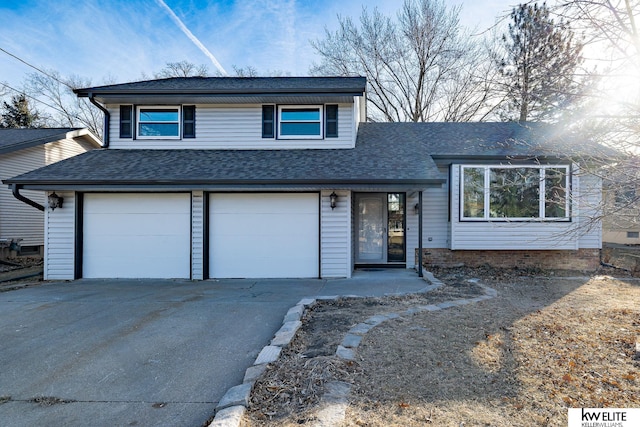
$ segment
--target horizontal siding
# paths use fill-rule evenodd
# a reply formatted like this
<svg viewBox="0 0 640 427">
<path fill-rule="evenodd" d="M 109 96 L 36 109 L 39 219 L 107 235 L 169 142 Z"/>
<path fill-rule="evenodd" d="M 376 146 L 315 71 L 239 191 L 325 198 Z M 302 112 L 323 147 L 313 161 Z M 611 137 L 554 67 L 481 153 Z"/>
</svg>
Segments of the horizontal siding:
<svg viewBox="0 0 640 427">
<path fill-rule="evenodd" d="M 74 279 L 74 270 L 75 254 L 74 250 L 75 242 L 75 219 L 76 201 L 74 192 L 57 192 L 58 195 L 64 197 L 64 206 L 51 212 L 48 208 L 45 212 L 45 256 L 44 279 L 49 280 L 70 280 Z"/>
<path fill-rule="evenodd" d="M 424 224 L 423 233 L 423 248 L 447 248 L 449 245 L 449 235 L 447 225 L 449 221 L 449 188 L 448 183 L 437 186 L 426 188 L 423 193 L 423 220 Z M 447 166 L 438 170 L 442 175 L 448 177 L 450 172 Z"/>
<path fill-rule="evenodd" d="M 94 146 L 85 140 L 80 138 L 76 139 L 66 139 L 46 144 L 44 147 L 46 164 L 48 165 L 91 150 L 96 148 Z"/>
<path fill-rule="evenodd" d="M 340 104 L 338 114 L 338 138 L 329 138 L 321 140 L 287 139 L 264 139 L 261 136 L 262 105 L 196 105 L 196 138 L 179 140 L 152 140 L 120 139 L 119 134 L 119 105 L 108 106 L 111 115 L 110 132 L 110 148 L 180 149 L 283 149 L 316 148 L 353 148 L 355 137 L 354 113 L 353 104 Z"/>
<path fill-rule="evenodd" d="M 579 248 L 602 248 L 602 212 L 603 208 L 602 191 L 602 180 L 598 177 L 592 174 L 585 173 L 580 175 L 580 194 L 577 201 L 580 205 L 580 209 L 578 213 L 581 226 L 581 231 L 579 234 Z"/>
<path fill-rule="evenodd" d="M 1 185 L 0 190 L 0 238 L 22 238 L 21 244 L 25 246 L 36 245 L 43 245 L 44 217 L 43 212 L 18 200 L 13 196 L 12 191 L 5 185 Z M 8 179 L 46 165 L 44 146 L 37 146 L 5 154 L 0 157 L 0 179 Z M 44 192 L 22 190 L 20 194 L 43 205 L 45 204 Z"/>
<path fill-rule="evenodd" d="M 5 154 L 0 157 L 0 163 L 1 179 L 11 178 L 33 170 L 85 152 L 94 148 L 89 142 L 79 139 L 66 139 Z M 23 238 L 21 244 L 27 246 L 44 244 L 44 213 L 16 199 L 8 188 L 3 185 L 0 189 L 0 238 Z M 23 190 L 20 194 L 45 206 L 46 202 L 44 192 Z"/>
<path fill-rule="evenodd" d="M 202 280 L 204 277 L 204 197 L 202 191 L 194 191 L 192 194 L 192 256 L 191 274 L 193 280 Z"/>
<path fill-rule="evenodd" d="M 573 179 L 574 196 L 572 212 L 574 216 L 570 222 L 544 222 L 540 221 L 524 222 L 479 222 L 467 221 L 462 223 L 459 219 L 460 193 L 459 188 L 460 168 L 455 164 L 452 169 L 452 180 L 453 196 L 451 202 L 452 221 L 451 226 L 451 249 L 456 250 L 574 250 L 579 248 L 579 236 L 584 230 L 581 226 L 579 214 L 579 205 L 575 204 L 579 197 L 579 190 L 580 176 L 576 175 Z"/>
<path fill-rule="evenodd" d="M 336 207 L 332 210 L 330 204 L 330 195 L 333 191 L 323 191 L 321 195 L 321 277 L 325 278 L 338 277 L 351 277 L 351 271 L 351 192 L 347 191 L 336 191 L 338 198 Z"/>
</svg>

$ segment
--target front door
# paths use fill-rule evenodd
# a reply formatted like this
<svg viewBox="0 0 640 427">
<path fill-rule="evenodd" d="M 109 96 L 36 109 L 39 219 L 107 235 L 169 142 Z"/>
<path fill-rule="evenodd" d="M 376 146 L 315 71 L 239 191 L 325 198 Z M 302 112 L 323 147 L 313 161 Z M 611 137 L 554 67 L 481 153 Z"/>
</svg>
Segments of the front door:
<svg viewBox="0 0 640 427">
<path fill-rule="evenodd" d="M 355 195 L 356 213 L 356 263 L 363 264 L 380 264 L 400 262 L 405 262 L 405 193 L 359 193 Z"/>
</svg>

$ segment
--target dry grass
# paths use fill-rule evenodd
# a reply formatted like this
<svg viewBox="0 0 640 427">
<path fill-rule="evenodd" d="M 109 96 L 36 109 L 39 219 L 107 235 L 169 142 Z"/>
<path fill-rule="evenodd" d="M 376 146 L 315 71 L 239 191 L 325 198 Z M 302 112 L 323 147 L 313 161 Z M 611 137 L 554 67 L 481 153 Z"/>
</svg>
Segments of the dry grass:
<svg viewBox="0 0 640 427">
<path fill-rule="evenodd" d="M 314 411 L 326 381 L 336 379 L 353 383 L 345 426 L 422 426 L 426 424 L 441 426 L 566 426 L 567 407 L 640 407 L 640 361 L 635 353 L 635 344 L 640 334 L 640 286 L 635 281 L 605 277 L 582 279 L 543 277 L 519 277 L 505 272 L 461 269 L 437 271 L 435 276 L 452 285 L 461 284 L 466 277 L 480 277 L 484 283 L 498 290 L 498 298 L 470 305 L 408 316 L 386 322 L 370 331 L 359 346 L 356 363 L 347 363 L 330 356 L 347 329 L 372 314 L 398 311 L 417 300 L 352 300 L 318 308 L 309 314 L 301 332 L 283 358 L 256 384 L 246 425 L 299 425 L 314 420 Z M 454 299 L 460 292 L 454 285 L 438 290 L 442 298 Z M 321 340 L 333 351 L 322 350 Z M 466 296 L 473 290 L 465 288 Z"/>
</svg>

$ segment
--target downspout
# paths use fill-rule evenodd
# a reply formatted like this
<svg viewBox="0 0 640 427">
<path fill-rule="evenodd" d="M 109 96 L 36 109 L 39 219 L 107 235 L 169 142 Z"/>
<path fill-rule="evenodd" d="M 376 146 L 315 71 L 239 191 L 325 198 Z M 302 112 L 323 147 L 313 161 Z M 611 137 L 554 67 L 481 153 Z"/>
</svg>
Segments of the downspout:
<svg viewBox="0 0 640 427">
<path fill-rule="evenodd" d="M 39 210 L 44 212 L 45 210 L 44 206 L 32 200 L 27 198 L 19 193 L 21 187 L 17 184 L 11 184 L 11 186 L 12 192 L 15 198 Z"/>
<path fill-rule="evenodd" d="M 90 92 L 88 95 L 89 101 L 98 108 L 104 113 L 103 141 L 103 148 L 108 148 L 110 139 L 109 131 L 110 119 L 110 114 L 108 110 L 94 99 L 93 93 Z"/>
<path fill-rule="evenodd" d="M 419 201 L 418 199 L 419 207 L 419 215 L 418 222 L 419 220 L 418 229 L 418 248 L 419 252 L 418 259 L 418 276 L 423 278 L 423 243 L 422 239 L 423 229 L 423 193 L 422 189 L 419 193 Z"/>
</svg>

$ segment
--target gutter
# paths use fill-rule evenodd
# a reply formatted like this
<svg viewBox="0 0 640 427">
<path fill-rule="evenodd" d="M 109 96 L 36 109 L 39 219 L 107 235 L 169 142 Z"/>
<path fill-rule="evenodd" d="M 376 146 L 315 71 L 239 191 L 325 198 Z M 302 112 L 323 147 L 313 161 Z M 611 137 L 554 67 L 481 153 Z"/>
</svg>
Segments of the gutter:
<svg viewBox="0 0 640 427">
<path fill-rule="evenodd" d="M 96 101 L 92 92 L 89 92 L 88 95 L 89 101 L 98 108 L 104 113 L 103 141 L 103 148 L 106 149 L 109 147 L 110 135 L 109 136 L 110 115 L 109 111 L 103 106 Z"/>
<path fill-rule="evenodd" d="M 11 186 L 12 192 L 15 198 L 39 210 L 44 212 L 45 210 L 44 206 L 32 200 L 27 198 L 19 193 L 21 186 L 17 184 L 11 184 Z"/>
</svg>

